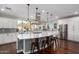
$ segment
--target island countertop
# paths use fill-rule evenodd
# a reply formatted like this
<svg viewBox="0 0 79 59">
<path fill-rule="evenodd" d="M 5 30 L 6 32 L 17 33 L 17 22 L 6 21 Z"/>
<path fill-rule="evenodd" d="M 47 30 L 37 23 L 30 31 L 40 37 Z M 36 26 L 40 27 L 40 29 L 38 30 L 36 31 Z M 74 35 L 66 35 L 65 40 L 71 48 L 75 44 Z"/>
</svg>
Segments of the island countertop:
<svg viewBox="0 0 79 59">
<path fill-rule="evenodd" d="M 43 31 L 39 32 L 27 32 L 20 34 L 18 34 L 18 39 L 21 39 L 19 40 L 24 39 L 31 39 L 44 37 L 49 36 L 54 36 L 58 35 L 58 31 Z"/>
</svg>

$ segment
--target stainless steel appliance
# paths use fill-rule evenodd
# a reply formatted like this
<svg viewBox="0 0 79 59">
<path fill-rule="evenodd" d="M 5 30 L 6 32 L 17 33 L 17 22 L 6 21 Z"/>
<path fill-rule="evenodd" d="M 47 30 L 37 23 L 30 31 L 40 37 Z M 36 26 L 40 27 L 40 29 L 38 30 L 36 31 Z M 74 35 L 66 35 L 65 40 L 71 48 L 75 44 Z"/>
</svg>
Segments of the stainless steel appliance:
<svg viewBox="0 0 79 59">
<path fill-rule="evenodd" d="M 61 24 L 63 25 L 59 25 L 60 39 L 62 39 L 67 40 L 68 38 L 68 25 L 66 24 Z"/>
</svg>

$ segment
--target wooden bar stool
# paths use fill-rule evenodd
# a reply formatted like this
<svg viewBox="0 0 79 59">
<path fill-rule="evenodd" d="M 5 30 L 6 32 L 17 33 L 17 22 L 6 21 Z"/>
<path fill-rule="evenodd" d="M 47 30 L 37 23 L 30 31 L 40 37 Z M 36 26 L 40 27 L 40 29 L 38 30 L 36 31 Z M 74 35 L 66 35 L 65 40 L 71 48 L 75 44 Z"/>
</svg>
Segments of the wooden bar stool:
<svg viewBox="0 0 79 59">
<path fill-rule="evenodd" d="M 45 46 L 46 42 L 46 37 L 41 38 L 44 39 L 42 41 L 41 48 L 44 49 L 45 49 L 46 44 Z"/>
<path fill-rule="evenodd" d="M 48 35 L 46 38 L 46 44 L 49 49 L 50 44 L 49 37 Z"/>
<path fill-rule="evenodd" d="M 50 36 L 49 39 L 49 45 L 51 49 L 54 45 L 54 43 L 53 36 Z"/>
<path fill-rule="evenodd" d="M 54 44 L 55 48 L 58 48 L 58 40 L 57 36 L 52 37 L 54 38 L 54 43 L 55 45 Z"/>
<path fill-rule="evenodd" d="M 32 40 L 31 47 L 31 53 L 34 53 L 34 50 L 37 49 L 38 53 L 40 49 L 39 44 L 39 40 L 40 39 L 36 38 Z"/>
</svg>

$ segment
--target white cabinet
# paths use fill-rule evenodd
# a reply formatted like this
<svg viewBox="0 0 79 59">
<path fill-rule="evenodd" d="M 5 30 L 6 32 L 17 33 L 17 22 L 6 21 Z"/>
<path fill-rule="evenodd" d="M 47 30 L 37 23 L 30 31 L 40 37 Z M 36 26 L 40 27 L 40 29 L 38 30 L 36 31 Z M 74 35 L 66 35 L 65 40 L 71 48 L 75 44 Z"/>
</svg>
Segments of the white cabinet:
<svg viewBox="0 0 79 59">
<path fill-rule="evenodd" d="M 17 20 L 15 19 L 5 18 L 1 18 L 0 16 L 0 28 L 16 28 L 17 22 Z"/>
<path fill-rule="evenodd" d="M 72 17 L 74 18 L 69 18 L 57 21 L 59 22 L 57 23 L 61 25 L 64 24 L 68 24 L 68 40 L 70 40 L 79 42 L 79 17 Z"/>
<path fill-rule="evenodd" d="M 73 40 L 74 38 L 74 25 L 73 21 L 69 20 L 68 25 L 68 40 Z M 71 21 L 71 22 L 70 23 L 70 21 Z"/>
<path fill-rule="evenodd" d="M 4 44 L 12 42 L 16 42 L 17 38 L 17 37 L 16 33 L 8 33 L 10 34 L 3 33 L 5 34 L 0 34 L 0 44 Z"/>
<path fill-rule="evenodd" d="M 70 40 L 79 42 L 79 22 L 78 18 L 71 18 L 68 23 L 68 39 Z"/>
<path fill-rule="evenodd" d="M 0 17 L 0 28 L 10 28 L 8 29 L 12 28 L 16 28 L 17 24 L 17 20 L 15 19 L 10 18 Z M 14 33 L 0 33 L 0 44 L 10 43 L 11 42 L 15 42 L 17 39 L 17 35 L 14 31 Z"/>
<path fill-rule="evenodd" d="M 79 43 L 79 21 L 74 21 L 74 41 L 78 41 Z"/>
</svg>

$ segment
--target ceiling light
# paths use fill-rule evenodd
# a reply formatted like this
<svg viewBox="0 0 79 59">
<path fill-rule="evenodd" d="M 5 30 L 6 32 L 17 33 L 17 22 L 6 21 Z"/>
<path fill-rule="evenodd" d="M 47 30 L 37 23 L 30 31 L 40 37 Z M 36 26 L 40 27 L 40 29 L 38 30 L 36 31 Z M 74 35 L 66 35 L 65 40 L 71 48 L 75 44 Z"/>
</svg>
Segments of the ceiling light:
<svg viewBox="0 0 79 59">
<path fill-rule="evenodd" d="M 78 12 L 74 12 L 74 14 L 78 14 Z"/>
<path fill-rule="evenodd" d="M 30 17 L 33 18 L 33 16 Z"/>
<path fill-rule="evenodd" d="M 56 16 L 56 19 L 58 19 L 58 16 Z"/>
<path fill-rule="evenodd" d="M 1 9 L 1 11 L 4 11 L 6 9 Z"/>
<path fill-rule="evenodd" d="M 43 14 L 45 11 L 46 10 L 42 10 Z"/>
</svg>

